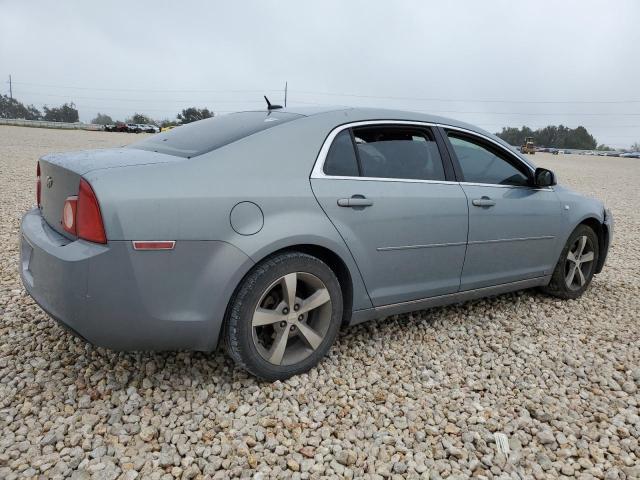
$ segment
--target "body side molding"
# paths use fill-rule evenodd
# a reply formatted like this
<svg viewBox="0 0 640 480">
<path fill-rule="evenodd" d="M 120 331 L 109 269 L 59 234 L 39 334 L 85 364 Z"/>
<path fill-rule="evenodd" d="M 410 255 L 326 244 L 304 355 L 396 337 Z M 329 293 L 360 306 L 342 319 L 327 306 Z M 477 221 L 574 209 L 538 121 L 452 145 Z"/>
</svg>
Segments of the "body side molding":
<svg viewBox="0 0 640 480">
<path fill-rule="evenodd" d="M 454 293 L 382 306 L 370 309 L 354 311 L 351 320 L 350 325 L 354 325 L 375 319 L 383 318 L 387 316 L 437 307 L 510 292 L 520 290 L 547 285 L 551 279 L 550 275 L 497 285 L 459 292 Z"/>
</svg>

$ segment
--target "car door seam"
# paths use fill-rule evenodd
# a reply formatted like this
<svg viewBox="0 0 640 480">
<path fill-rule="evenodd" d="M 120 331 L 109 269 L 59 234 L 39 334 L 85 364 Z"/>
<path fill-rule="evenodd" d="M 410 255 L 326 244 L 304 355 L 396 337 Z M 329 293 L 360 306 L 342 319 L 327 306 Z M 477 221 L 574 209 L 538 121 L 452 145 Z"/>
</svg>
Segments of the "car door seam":
<svg viewBox="0 0 640 480">
<path fill-rule="evenodd" d="M 470 220 L 470 213 L 469 198 L 460 181 L 458 184 L 464 195 L 466 200 L 467 214 L 467 235 L 465 247 L 465 252 L 462 264 L 460 271 L 459 280 L 458 293 L 461 289 L 462 283 L 462 277 L 467 259 L 468 250 L 469 244 Z"/>
<path fill-rule="evenodd" d="M 319 200 L 313 188 L 313 183 L 311 178 L 309 178 L 309 182 L 311 190 L 315 200 L 322 212 L 323 212 L 342 240 L 353 261 L 362 282 L 362 284 L 372 306 L 374 308 L 374 304 L 372 300 L 362 273 L 354 255 L 345 239 L 342 234 L 326 211 Z"/>
</svg>

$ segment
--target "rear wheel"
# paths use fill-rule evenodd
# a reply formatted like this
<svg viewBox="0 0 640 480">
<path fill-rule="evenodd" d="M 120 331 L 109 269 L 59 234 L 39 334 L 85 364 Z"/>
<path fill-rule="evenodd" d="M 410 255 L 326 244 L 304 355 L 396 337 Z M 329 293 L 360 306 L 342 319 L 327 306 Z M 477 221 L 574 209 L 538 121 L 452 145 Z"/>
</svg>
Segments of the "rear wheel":
<svg viewBox="0 0 640 480">
<path fill-rule="evenodd" d="M 595 270 L 599 254 L 598 240 L 594 230 L 585 225 L 580 225 L 574 231 L 569 238 L 562 252 L 553 274 L 550 284 L 542 290 L 549 294 L 564 299 L 574 299 L 580 297 L 591 283 Z"/>
<path fill-rule="evenodd" d="M 339 282 L 332 270 L 323 262 L 313 256 L 296 252 L 287 252 L 268 258 L 253 269 L 240 286 L 232 302 L 226 324 L 225 339 L 228 353 L 238 364 L 256 376 L 268 380 L 281 380 L 308 370 L 319 362 L 329 350 L 336 337 L 342 317 L 343 301 Z"/>
</svg>

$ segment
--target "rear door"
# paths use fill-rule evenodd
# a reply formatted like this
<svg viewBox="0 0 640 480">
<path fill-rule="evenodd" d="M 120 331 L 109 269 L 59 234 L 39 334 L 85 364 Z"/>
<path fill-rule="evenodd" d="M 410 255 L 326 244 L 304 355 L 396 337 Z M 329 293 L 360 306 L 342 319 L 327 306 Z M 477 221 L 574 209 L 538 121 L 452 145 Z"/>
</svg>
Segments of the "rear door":
<svg viewBox="0 0 640 480">
<path fill-rule="evenodd" d="M 469 231 L 468 244 L 461 282 L 461 290 L 467 290 L 534 278 L 551 273 L 557 260 L 555 254 L 561 222 L 561 207 L 556 194 L 552 188 L 539 188 L 531 186 L 532 168 L 502 147 L 474 134 L 455 130 L 447 130 L 446 134 L 452 151 L 452 156 L 469 203 Z"/>
<path fill-rule="evenodd" d="M 374 122 L 365 125 L 345 126 L 333 132 L 323 147 L 311 177 L 312 188 L 320 204 L 340 233 L 353 255 L 362 274 L 373 304 L 379 306 L 415 300 L 427 297 L 456 292 L 459 286 L 467 238 L 468 209 L 465 195 L 460 185 L 453 180 L 453 168 L 446 157 L 444 163 L 437 142 L 444 148 L 444 143 L 429 127 L 399 123 L 388 124 Z"/>
</svg>

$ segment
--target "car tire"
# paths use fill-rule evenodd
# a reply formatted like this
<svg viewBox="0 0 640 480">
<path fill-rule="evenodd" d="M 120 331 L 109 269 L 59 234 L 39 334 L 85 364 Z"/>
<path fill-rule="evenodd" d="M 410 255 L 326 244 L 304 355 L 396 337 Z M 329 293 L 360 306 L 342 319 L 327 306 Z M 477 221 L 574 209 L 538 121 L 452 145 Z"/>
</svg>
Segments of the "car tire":
<svg viewBox="0 0 640 480">
<path fill-rule="evenodd" d="M 334 272 L 323 262 L 317 258 L 301 252 L 284 252 L 268 258 L 255 266 L 243 280 L 230 303 L 225 323 L 224 342 L 229 356 L 240 366 L 255 376 L 268 381 L 282 380 L 306 371 L 314 366 L 327 354 L 337 335 L 343 317 L 343 300 L 341 286 Z"/>
<path fill-rule="evenodd" d="M 564 299 L 575 299 L 581 296 L 590 284 L 594 276 L 599 256 L 599 247 L 597 234 L 589 226 L 582 224 L 573 231 L 565 245 L 552 275 L 550 283 L 541 289 L 547 294 Z"/>
</svg>

